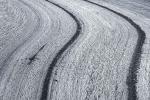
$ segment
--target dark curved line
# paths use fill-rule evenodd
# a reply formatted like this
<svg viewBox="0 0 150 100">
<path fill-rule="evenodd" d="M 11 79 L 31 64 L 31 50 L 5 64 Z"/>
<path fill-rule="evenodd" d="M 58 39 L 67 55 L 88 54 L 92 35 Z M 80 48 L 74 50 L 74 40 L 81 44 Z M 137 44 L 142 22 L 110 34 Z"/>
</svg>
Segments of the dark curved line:
<svg viewBox="0 0 150 100">
<path fill-rule="evenodd" d="M 77 25 L 77 29 L 75 33 L 71 38 L 58 52 L 52 61 L 47 71 L 45 79 L 43 84 L 41 97 L 40 100 L 47 100 L 48 96 L 50 79 L 52 74 L 52 72 L 57 62 L 61 57 L 65 50 L 67 50 L 68 47 L 77 39 L 81 32 L 81 26 L 80 22 L 77 18 L 77 17 L 67 10 L 57 4 L 54 3 L 50 1 L 46 0 L 48 2 L 60 8 L 70 15 L 75 21 Z"/>
<path fill-rule="evenodd" d="M 129 69 L 129 72 L 127 78 L 126 83 L 128 87 L 128 100 L 137 100 L 136 90 L 137 76 L 136 74 L 140 64 L 140 60 L 142 52 L 142 47 L 144 43 L 146 36 L 145 32 L 142 30 L 140 26 L 135 23 L 132 19 L 124 15 L 109 8 L 98 4 L 90 1 L 88 0 L 82 0 L 98 6 L 106 9 L 118 15 L 123 18 L 131 24 L 136 30 L 138 34 L 138 37 L 136 46 L 134 50 L 134 53 L 133 53 Z"/>
</svg>

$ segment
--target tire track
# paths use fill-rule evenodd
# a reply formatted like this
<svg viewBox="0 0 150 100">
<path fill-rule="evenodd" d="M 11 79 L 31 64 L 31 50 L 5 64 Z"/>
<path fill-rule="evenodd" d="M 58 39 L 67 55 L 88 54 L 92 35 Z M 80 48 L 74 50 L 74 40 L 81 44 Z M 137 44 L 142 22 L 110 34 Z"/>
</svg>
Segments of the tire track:
<svg viewBox="0 0 150 100">
<path fill-rule="evenodd" d="M 81 27 L 82 29 L 80 22 L 75 15 L 74 15 L 70 12 L 64 8 L 60 6 L 59 5 L 47 0 L 45 1 L 51 3 L 54 5 L 60 8 L 70 15 L 75 21 L 77 25 L 77 29 L 75 34 L 71 38 L 58 52 L 52 61 L 47 71 L 44 81 L 42 89 L 42 92 L 40 100 L 47 100 L 48 96 L 49 84 L 52 73 L 53 70 L 57 62 L 60 58 L 65 50 L 67 50 L 67 49 L 71 44 L 72 46 L 72 44 L 79 36 L 81 32 Z"/>
<path fill-rule="evenodd" d="M 137 100 L 136 87 L 137 80 L 137 76 L 136 74 L 139 67 L 141 55 L 142 53 L 142 49 L 146 36 L 145 32 L 142 30 L 140 26 L 136 24 L 133 20 L 126 16 L 107 7 L 100 5 L 96 3 L 92 2 L 88 0 L 82 0 L 84 1 L 106 9 L 118 15 L 123 18 L 131 24 L 136 30 L 138 34 L 137 44 L 136 44 L 134 52 L 132 56 L 132 59 L 130 64 L 129 71 L 127 78 L 126 83 L 128 87 L 128 100 Z"/>
<path fill-rule="evenodd" d="M 24 100 L 29 99 L 34 100 L 38 99 L 39 100 L 41 95 L 41 90 L 43 83 L 43 81 L 45 77 L 46 71 L 53 59 L 56 55 L 59 50 L 67 43 L 74 34 L 76 31 L 76 26 L 77 28 L 75 21 L 66 13 L 61 9 L 52 4 L 50 4 L 44 1 L 33 1 L 24 0 L 24 3 L 28 5 L 27 9 L 31 9 L 28 7 L 31 7 L 36 11 L 38 15 L 42 15 L 40 20 L 41 27 L 38 28 L 37 37 L 36 35 L 28 40 L 19 50 L 15 51 L 15 52 L 11 58 L 7 61 L 8 69 L 6 67 L 6 70 L 4 74 L 5 75 L 2 80 L 3 81 L 4 80 L 1 87 L 2 87 L 0 95 L 1 100 Z M 44 46 L 44 45 L 45 43 L 48 43 Z M 27 8 L 23 8 L 21 9 L 25 9 Z"/>
</svg>

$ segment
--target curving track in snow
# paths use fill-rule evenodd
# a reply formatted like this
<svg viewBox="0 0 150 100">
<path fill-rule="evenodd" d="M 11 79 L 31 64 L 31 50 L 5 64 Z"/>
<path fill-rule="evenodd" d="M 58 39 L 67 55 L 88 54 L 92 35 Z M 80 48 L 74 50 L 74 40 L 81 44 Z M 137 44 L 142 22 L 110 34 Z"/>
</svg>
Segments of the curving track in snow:
<svg viewBox="0 0 150 100">
<path fill-rule="evenodd" d="M 129 72 L 127 78 L 127 82 L 126 82 L 128 86 L 128 100 L 137 100 L 136 86 L 137 78 L 137 71 L 139 67 L 140 63 L 141 56 L 142 52 L 142 48 L 144 44 L 146 36 L 145 32 L 142 30 L 140 26 L 135 23 L 132 19 L 124 15 L 113 10 L 109 8 L 98 4 L 87 0 L 83 0 L 88 2 L 90 3 L 106 9 L 113 12 L 119 16 L 123 18 L 127 21 L 136 29 L 138 36 L 138 38 L 136 46 L 134 52 L 132 56 L 132 59 L 130 65 Z"/>
<path fill-rule="evenodd" d="M 50 62 L 51 62 L 56 54 L 60 48 L 62 48 L 64 44 L 68 42 L 70 38 L 74 33 L 76 29 L 76 24 L 74 20 L 67 14 L 63 11 L 53 5 L 46 2 L 40 1 L 18 0 L 20 1 L 16 0 L 12 1 L 8 1 L 8 3 L 14 3 L 15 5 L 9 4 L 14 7 L 13 8 L 17 7 L 18 11 L 13 13 L 18 16 L 21 17 L 23 11 L 27 13 L 29 18 L 27 18 L 22 21 L 27 22 L 27 26 L 22 27 L 24 28 L 28 28 L 24 31 L 17 33 L 20 35 L 26 35 L 26 31 L 29 31 L 28 33 L 32 37 L 28 37 L 26 41 L 22 41 L 24 43 L 19 45 L 21 45 L 22 46 L 17 45 L 16 48 L 12 45 L 13 41 L 8 41 L 10 46 L 13 46 L 11 50 L 15 49 L 12 54 L 11 54 L 6 57 L 7 61 L 6 60 L 2 66 L 1 72 L 0 95 L 0 99 L 5 100 L 24 100 L 29 99 L 33 100 L 39 98 L 41 93 L 42 83 L 46 72 Z M 21 41 L 17 40 L 17 34 L 16 37 L 8 38 L 10 39 L 14 39 L 14 42 L 21 43 Z M 25 36 L 22 36 L 18 39 L 23 39 L 25 40 Z M 10 52 L 7 50 L 5 50 L 6 54 Z M 35 31 L 30 30 L 30 27 L 32 30 L 32 27 Z M 39 19 L 36 24 L 36 19 Z M 31 25 L 35 23 L 35 26 Z M 39 23 L 39 27 L 37 23 Z M 16 34 L 14 33 L 12 32 L 12 34 Z M 4 42 L 2 41 L 2 43 L 6 43 Z M 14 9 L 12 12 L 15 11 Z M 28 11 L 25 10 L 30 10 Z M 4 47 L 3 50 L 5 49 Z"/>
<path fill-rule="evenodd" d="M 0 45 L 0 100 L 149 100 L 149 66 L 149 45 L 150 43 L 149 36 L 150 28 L 149 30 L 150 23 L 149 14 L 144 14 L 149 8 L 146 4 L 140 2 L 136 2 L 131 1 L 127 4 L 128 0 L 123 1 L 119 0 L 119 2 L 115 4 L 115 0 L 110 1 L 104 0 L 37 0 L 0 0 Z M 144 13 L 142 13 L 136 9 L 132 9 L 133 4 L 143 8 Z M 120 5 L 125 2 L 124 6 Z M 129 8 L 125 6 L 128 4 Z"/>
</svg>

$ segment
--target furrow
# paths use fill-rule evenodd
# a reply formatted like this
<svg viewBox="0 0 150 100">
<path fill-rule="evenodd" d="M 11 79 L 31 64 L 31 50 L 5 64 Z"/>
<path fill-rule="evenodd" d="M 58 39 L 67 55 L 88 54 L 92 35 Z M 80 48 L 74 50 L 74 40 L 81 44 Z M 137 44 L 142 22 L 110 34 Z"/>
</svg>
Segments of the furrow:
<svg viewBox="0 0 150 100">
<path fill-rule="evenodd" d="M 61 56 L 65 50 L 67 50 L 68 47 L 77 39 L 80 34 L 81 30 L 81 26 L 80 22 L 76 17 L 75 15 L 74 15 L 70 12 L 59 5 L 47 0 L 46 1 L 50 3 L 51 3 L 60 8 L 70 15 L 75 21 L 77 25 L 77 29 L 75 33 L 71 39 L 61 48 L 54 58 L 49 67 L 47 71 L 47 74 L 46 74 L 42 90 L 42 94 L 40 100 L 47 100 L 48 96 L 49 84 L 51 78 L 52 72 L 57 62 L 61 57 Z"/>
<path fill-rule="evenodd" d="M 129 71 L 127 78 L 126 83 L 128 87 L 128 100 L 137 100 L 136 86 L 137 80 L 137 71 L 139 67 L 140 63 L 141 53 L 142 55 L 142 49 L 146 36 L 145 32 L 142 30 L 140 26 L 136 24 L 133 20 L 126 16 L 120 13 L 109 8 L 99 4 L 95 3 L 91 1 L 86 0 L 82 0 L 98 6 L 106 9 L 118 15 L 123 18 L 131 24 L 136 30 L 138 34 L 138 38 L 137 43 L 135 47 L 134 52 L 132 56 L 132 59 L 130 64 Z"/>
</svg>

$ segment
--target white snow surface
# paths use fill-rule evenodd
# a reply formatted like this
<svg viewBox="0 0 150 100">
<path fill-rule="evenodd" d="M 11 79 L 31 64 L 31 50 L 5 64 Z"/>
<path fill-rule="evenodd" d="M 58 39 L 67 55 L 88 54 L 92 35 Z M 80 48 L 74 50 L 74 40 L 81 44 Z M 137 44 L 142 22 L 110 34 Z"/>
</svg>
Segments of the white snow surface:
<svg viewBox="0 0 150 100">
<path fill-rule="evenodd" d="M 49 0 L 49 2 L 44 0 L 0 0 L 0 100 L 42 100 L 41 98 L 45 80 L 50 67 L 56 57 L 57 60 L 52 69 L 48 84 L 47 92 L 47 96 L 45 100 L 130 100 L 127 82 L 127 78 L 129 73 L 131 61 L 132 61 L 139 35 L 135 27 L 125 19 L 117 14 L 107 9 L 82 0 Z M 137 100 L 150 100 L 150 86 L 149 82 L 150 78 L 150 4 L 149 0 L 88 0 L 90 1 L 109 8 L 130 18 L 144 31 L 146 36 L 145 41 L 142 47 L 142 51 L 139 64 L 136 73 L 137 77 L 136 88 L 136 92 Z M 79 36 L 73 41 L 72 37 L 79 32 Z M 71 44 L 63 50 L 63 49 L 68 42 Z M 78 28 L 80 24 L 81 29 Z M 73 15 L 72 17 L 69 13 Z"/>
</svg>

